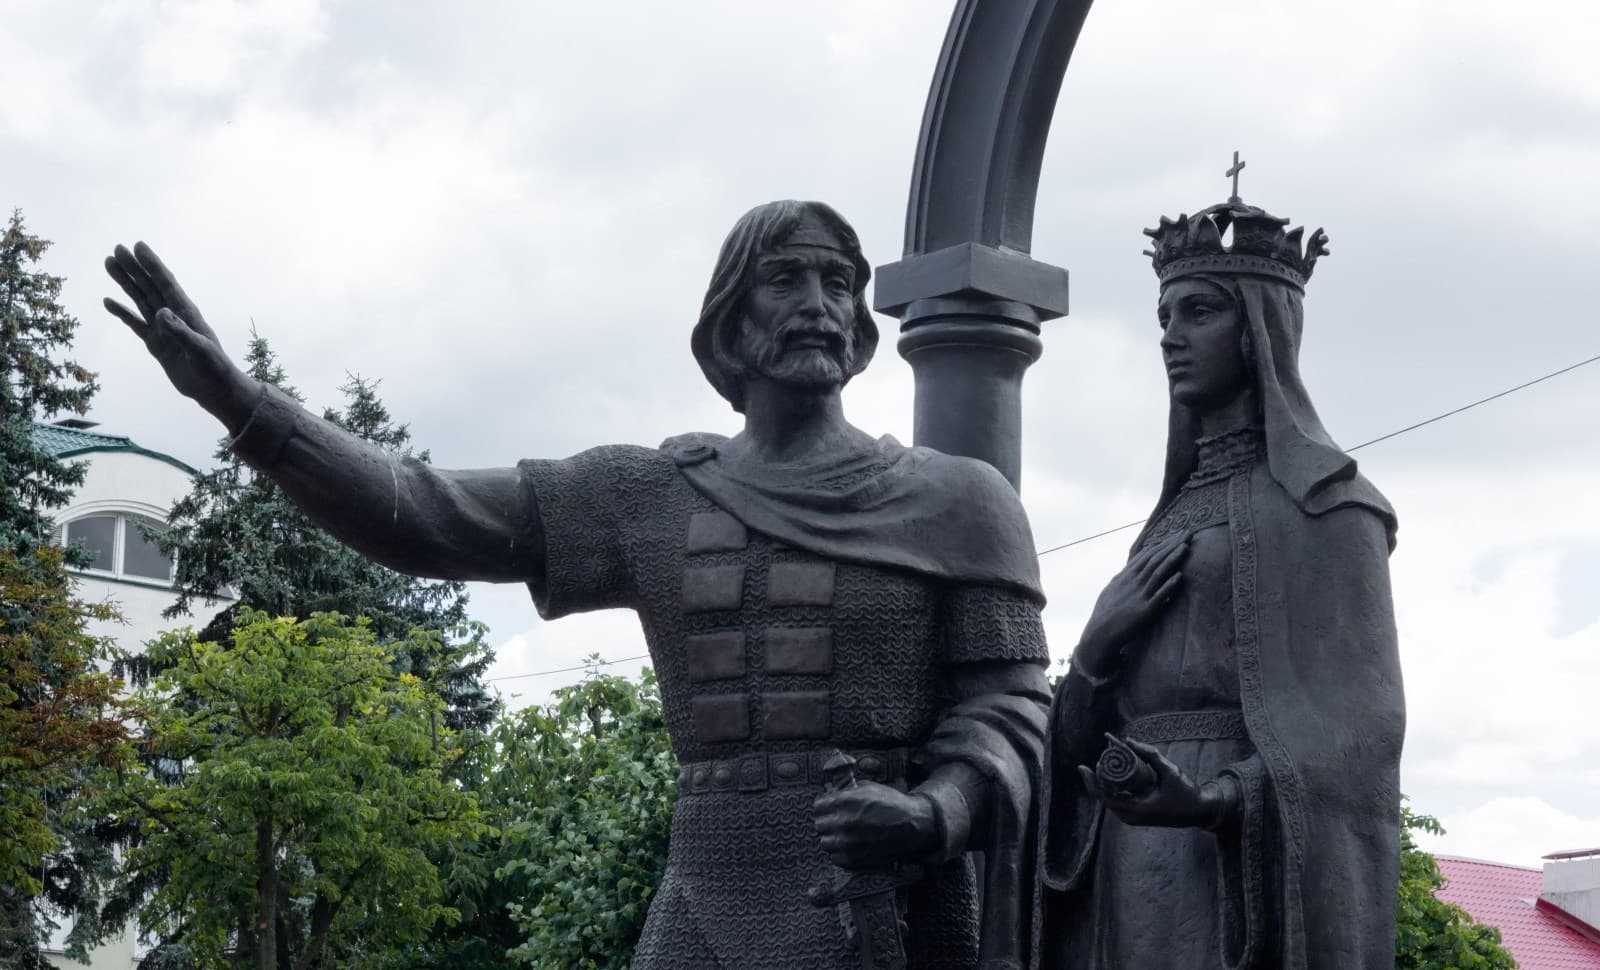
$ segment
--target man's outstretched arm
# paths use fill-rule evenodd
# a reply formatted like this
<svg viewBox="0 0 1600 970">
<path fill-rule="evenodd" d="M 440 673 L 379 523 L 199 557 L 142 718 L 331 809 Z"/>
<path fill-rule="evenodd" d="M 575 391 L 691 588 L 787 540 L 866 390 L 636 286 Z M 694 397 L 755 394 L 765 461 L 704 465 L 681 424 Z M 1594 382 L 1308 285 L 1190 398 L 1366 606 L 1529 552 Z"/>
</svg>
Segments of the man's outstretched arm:
<svg viewBox="0 0 1600 970">
<path fill-rule="evenodd" d="M 538 580 L 544 569 L 543 538 L 533 506 L 514 468 L 459 471 L 442 470 L 389 453 L 305 411 L 287 395 L 248 376 L 227 357 L 212 329 L 152 249 L 141 242 L 132 251 L 118 245 L 105 268 L 136 306 L 137 312 L 111 299 L 104 306 L 137 333 L 176 389 L 219 419 L 234 437 L 233 448 L 251 465 L 277 482 L 317 523 L 359 551 L 396 570 L 437 578 L 497 581 Z"/>
</svg>

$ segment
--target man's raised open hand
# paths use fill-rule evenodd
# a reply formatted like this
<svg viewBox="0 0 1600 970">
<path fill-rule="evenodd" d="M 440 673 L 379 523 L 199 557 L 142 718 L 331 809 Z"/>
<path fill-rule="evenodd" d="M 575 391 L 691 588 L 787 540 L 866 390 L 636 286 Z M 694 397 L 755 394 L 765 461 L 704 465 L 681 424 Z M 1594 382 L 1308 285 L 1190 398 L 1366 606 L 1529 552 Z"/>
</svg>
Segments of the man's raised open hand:
<svg viewBox="0 0 1600 970">
<path fill-rule="evenodd" d="M 178 392 L 192 398 L 234 430 L 249 413 L 256 394 L 255 382 L 237 368 L 224 352 L 214 332 L 154 251 L 141 241 L 131 250 L 119 244 L 105 262 L 107 271 L 137 308 L 137 313 L 113 299 L 106 298 L 103 305 L 139 336 Z"/>
</svg>

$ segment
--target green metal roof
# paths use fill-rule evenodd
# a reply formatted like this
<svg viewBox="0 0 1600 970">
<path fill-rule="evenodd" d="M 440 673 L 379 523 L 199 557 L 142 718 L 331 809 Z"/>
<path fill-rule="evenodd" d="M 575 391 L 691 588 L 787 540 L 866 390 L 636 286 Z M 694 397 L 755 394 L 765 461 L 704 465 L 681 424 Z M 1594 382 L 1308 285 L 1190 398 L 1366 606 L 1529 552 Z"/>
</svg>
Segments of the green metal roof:
<svg viewBox="0 0 1600 970">
<path fill-rule="evenodd" d="M 143 455 L 170 464 L 192 475 L 200 474 L 195 468 L 171 456 L 143 448 L 124 436 L 112 435 L 49 424 L 33 423 L 31 429 L 32 439 L 57 459 L 66 459 L 94 452 L 125 452 Z"/>
</svg>

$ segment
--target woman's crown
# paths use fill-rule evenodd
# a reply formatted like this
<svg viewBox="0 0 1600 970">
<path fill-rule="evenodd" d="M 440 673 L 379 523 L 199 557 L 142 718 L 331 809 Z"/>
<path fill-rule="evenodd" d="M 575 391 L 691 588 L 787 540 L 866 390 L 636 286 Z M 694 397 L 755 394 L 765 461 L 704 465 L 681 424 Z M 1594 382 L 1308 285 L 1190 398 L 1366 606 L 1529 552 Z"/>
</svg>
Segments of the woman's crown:
<svg viewBox="0 0 1600 970">
<path fill-rule="evenodd" d="M 1144 253 L 1152 257 L 1153 266 L 1162 284 L 1183 276 L 1201 273 L 1242 274 L 1264 276 L 1289 283 L 1302 291 L 1319 257 L 1328 254 L 1326 233 L 1319 227 L 1302 245 L 1304 227 L 1286 231 L 1288 220 L 1270 215 L 1265 210 L 1244 204 L 1237 193 L 1237 175 L 1244 166 L 1235 152 L 1235 166 L 1225 173 L 1234 177 L 1234 193 L 1229 200 L 1191 215 L 1180 214 L 1176 221 L 1163 216 L 1158 227 L 1143 232 L 1154 240 L 1154 248 Z M 1231 246 L 1223 243 L 1231 228 Z"/>
</svg>

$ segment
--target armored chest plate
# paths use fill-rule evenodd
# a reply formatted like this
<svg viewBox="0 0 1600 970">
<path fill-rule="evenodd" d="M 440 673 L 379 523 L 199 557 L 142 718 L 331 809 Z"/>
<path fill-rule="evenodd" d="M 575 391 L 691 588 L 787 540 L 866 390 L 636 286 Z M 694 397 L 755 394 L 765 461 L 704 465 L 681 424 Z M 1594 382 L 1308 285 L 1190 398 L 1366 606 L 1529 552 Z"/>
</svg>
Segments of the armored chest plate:
<svg viewBox="0 0 1600 970">
<path fill-rule="evenodd" d="M 810 748 L 821 744 L 872 747 L 914 744 L 929 732 L 936 714 L 937 594 L 931 582 L 907 573 L 827 560 L 774 542 L 693 493 L 677 524 L 676 555 L 658 573 L 677 577 L 670 596 L 645 596 L 644 618 L 679 759 L 689 761 L 753 751 Z"/>
</svg>

